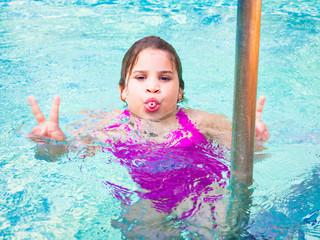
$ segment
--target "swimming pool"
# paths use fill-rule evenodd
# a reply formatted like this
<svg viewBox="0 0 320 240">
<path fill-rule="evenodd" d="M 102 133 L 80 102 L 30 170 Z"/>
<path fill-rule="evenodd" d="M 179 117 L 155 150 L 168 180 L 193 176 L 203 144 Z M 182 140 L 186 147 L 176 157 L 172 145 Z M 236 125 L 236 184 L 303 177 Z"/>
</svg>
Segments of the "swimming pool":
<svg viewBox="0 0 320 240">
<path fill-rule="evenodd" d="M 171 43 L 176 49 L 182 60 L 186 85 L 187 106 L 225 114 L 232 119 L 235 32 L 237 1 L 218 0 L 214 1 L 62 1 L 2 1 L 0 13 L 1 105 L 0 129 L 1 133 L 0 150 L 0 239 L 121 239 L 122 231 L 112 226 L 112 221 L 122 215 L 122 204 L 102 182 L 108 181 L 133 191 L 137 190 L 135 184 L 124 167 L 116 163 L 111 155 L 99 154 L 84 161 L 75 154 L 51 162 L 35 159 L 35 144 L 25 137 L 35 123 L 27 101 L 27 95 L 35 95 L 43 112 L 48 113 L 53 96 L 58 93 L 61 97 L 61 124 L 63 128 L 80 118 L 77 113 L 83 109 L 124 108 L 117 91 L 122 57 L 134 41 L 147 35 L 158 35 Z M 266 145 L 267 149 L 255 156 L 253 193 L 250 211 L 249 233 L 257 238 L 284 239 L 294 236 L 309 239 L 320 238 L 320 191 L 319 187 L 320 169 L 320 125 L 319 121 L 320 103 L 319 71 L 320 9 L 316 1 L 273 1 L 263 2 L 262 13 L 258 93 L 267 97 L 263 118 L 269 127 L 272 137 Z M 188 233 L 181 231 L 181 236 L 188 239 Z M 133 196 L 133 201 L 137 201 L 138 196 Z"/>
</svg>

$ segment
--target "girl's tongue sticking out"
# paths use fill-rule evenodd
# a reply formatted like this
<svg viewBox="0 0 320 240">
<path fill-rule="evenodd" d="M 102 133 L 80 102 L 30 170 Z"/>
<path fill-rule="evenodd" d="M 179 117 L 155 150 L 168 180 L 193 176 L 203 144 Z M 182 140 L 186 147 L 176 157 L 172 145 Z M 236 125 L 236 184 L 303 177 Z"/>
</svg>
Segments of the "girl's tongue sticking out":
<svg viewBox="0 0 320 240">
<path fill-rule="evenodd" d="M 151 98 L 146 100 L 144 105 L 146 110 L 150 112 L 154 112 L 158 110 L 159 106 L 159 104 L 158 100 L 154 98 Z"/>
</svg>

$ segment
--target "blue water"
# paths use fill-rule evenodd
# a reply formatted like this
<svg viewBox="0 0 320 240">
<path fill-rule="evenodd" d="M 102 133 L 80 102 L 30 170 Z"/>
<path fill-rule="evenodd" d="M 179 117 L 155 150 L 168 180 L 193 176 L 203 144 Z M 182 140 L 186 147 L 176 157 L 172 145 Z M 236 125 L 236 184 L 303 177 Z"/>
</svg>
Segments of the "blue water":
<svg viewBox="0 0 320 240">
<path fill-rule="evenodd" d="M 112 226 L 112 220 L 121 216 L 121 202 L 112 195 L 101 181 L 109 181 L 134 191 L 137 187 L 124 167 L 117 163 L 111 155 L 99 154 L 84 161 L 76 154 L 51 162 L 37 159 L 34 155 L 36 145 L 24 136 L 36 124 L 26 99 L 28 95 L 35 95 L 43 112 L 48 114 L 54 94 L 61 95 L 60 120 L 62 128 L 79 119 L 78 112 L 84 109 L 123 108 L 118 91 L 122 56 L 134 41 L 148 35 L 158 35 L 172 44 L 176 49 L 183 63 L 186 96 L 188 101 L 185 106 L 225 114 L 228 118 L 232 117 L 235 36 L 237 1 L 218 0 L 214 1 L 71 1 L 0 1 L 0 99 L 0 239 L 121 239 L 122 232 Z M 319 187 L 320 169 L 320 53 L 320 7 L 316 1 L 279 1 L 263 1 L 262 12 L 258 95 L 265 95 L 267 99 L 264 110 L 263 119 L 269 127 L 272 137 L 265 145 L 267 149 L 255 155 L 253 194 L 250 210 L 249 233 L 259 239 L 287 239 L 292 236 L 309 239 L 320 238 L 320 191 Z M 188 234 L 181 232 L 185 239 Z"/>
</svg>

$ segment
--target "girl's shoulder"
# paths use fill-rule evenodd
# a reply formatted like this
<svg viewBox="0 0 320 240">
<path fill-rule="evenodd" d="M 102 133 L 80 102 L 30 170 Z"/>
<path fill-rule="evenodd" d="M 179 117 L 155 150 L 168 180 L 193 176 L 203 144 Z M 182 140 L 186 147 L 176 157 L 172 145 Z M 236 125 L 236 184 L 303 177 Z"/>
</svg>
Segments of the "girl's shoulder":
<svg viewBox="0 0 320 240">
<path fill-rule="evenodd" d="M 212 128 L 224 130 L 231 130 L 231 123 L 225 115 L 214 113 L 212 113 L 202 110 L 187 108 L 182 108 L 181 110 L 185 113 L 186 113 L 189 119 L 199 128 Z"/>
<path fill-rule="evenodd" d="M 209 138 L 210 138 L 219 144 L 225 146 L 230 149 L 231 145 L 231 123 L 226 116 L 220 114 L 207 112 L 203 110 L 189 109 L 181 109 L 186 113 L 188 117 L 198 130 L 204 135 Z"/>
</svg>

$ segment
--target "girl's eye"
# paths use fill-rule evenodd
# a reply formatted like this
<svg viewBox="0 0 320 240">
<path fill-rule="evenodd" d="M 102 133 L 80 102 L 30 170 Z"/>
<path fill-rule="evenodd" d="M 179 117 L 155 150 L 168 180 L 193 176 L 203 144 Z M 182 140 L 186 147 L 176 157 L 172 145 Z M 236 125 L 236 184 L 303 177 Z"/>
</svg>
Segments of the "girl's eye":
<svg viewBox="0 0 320 240">
<path fill-rule="evenodd" d="M 135 76 L 135 79 L 139 80 L 143 80 L 147 78 L 146 77 L 141 75 L 137 75 L 139 76 Z"/>
<path fill-rule="evenodd" d="M 161 78 L 160 76 L 160 80 L 167 81 L 171 80 L 171 78 L 166 76 L 162 76 Z"/>
</svg>

